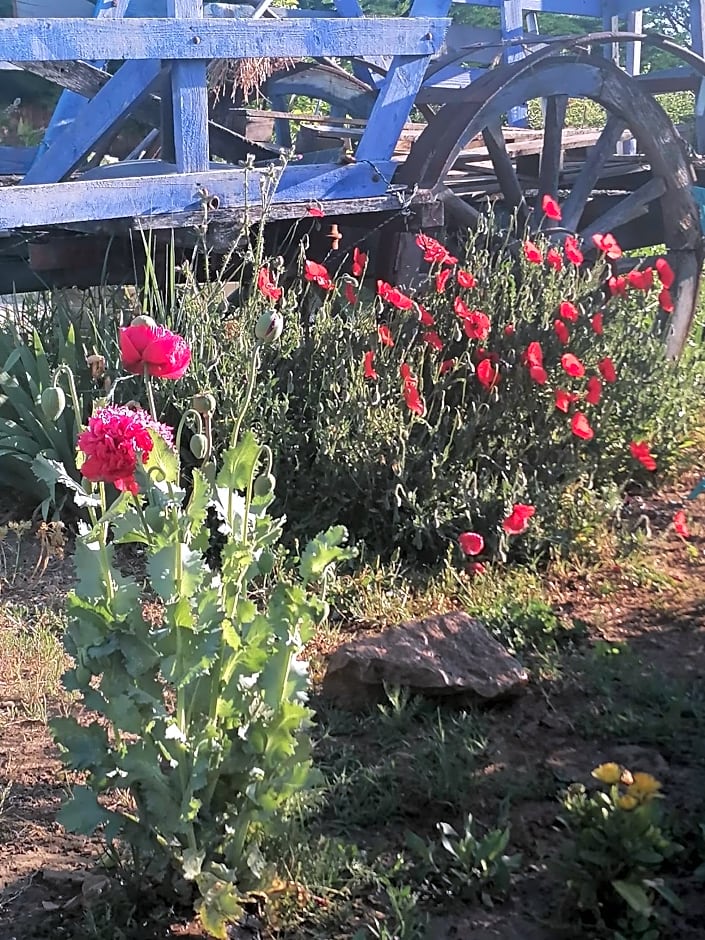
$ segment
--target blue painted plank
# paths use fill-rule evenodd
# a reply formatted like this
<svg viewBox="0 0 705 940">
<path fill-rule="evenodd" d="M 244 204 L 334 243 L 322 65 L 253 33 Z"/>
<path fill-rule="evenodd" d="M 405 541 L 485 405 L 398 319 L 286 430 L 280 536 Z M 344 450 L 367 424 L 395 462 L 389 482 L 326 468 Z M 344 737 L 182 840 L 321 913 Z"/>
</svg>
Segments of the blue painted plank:
<svg viewBox="0 0 705 940">
<path fill-rule="evenodd" d="M 209 167 L 207 64 L 203 61 L 178 61 L 173 63 L 171 70 L 171 95 L 173 114 L 173 133 L 175 162 L 179 172 L 201 172 Z M 202 16 L 202 0 L 167 0 L 167 15 L 181 18 L 197 18 Z"/>
<path fill-rule="evenodd" d="M 37 148 L 31 147 L 0 146 L 0 176 L 5 175 L 22 175 L 27 172 L 35 157 Z"/>
<path fill-rule="evenodd" d="M 185 174 L 169 174 L 119 179 L 85 180 L 27 186 L 0 187 L 0 230 L 24 227 L 39 227 L 83 221 L 137 217 L 199 209 L 205 190 L 210 198 L 216 196 L 221 208 L 241 208 L 261 205 L 261 186 L 267 171 L 232 169 Z M 391 161 L 380 161 L 378 174 L 367 164 L 339 166 L 323 165 L 290 165 L 284 171 L 272 199 L 275 204 L 322 201 L 384 195 L 388 190 L 388 182 L 398 165 Z"/>
<path fill-rule="evenodd" d="M 503 41 L 510 41 L 520 38 L 523 34 L 523 17 L 521 0 L 502 0 L 500 11 L 500 25 Z M 510 125 L 518 127 L 528 127 L 528 106 L 524 103 L 510 109 L 508 113 L 508 120 Z M 504 61 L 510 63 L 523 58 L 525 54 L 523 48 L 519 45 L 505 47 L 503 55 Z"/>
<path fill-rule="evenodd" d="M 49 148 L 41 154 L 23 180 L 23 184 L 32 184 L 54 182 L 64 179 L 77 167 L 97 142 L 131 111 L 135 103 L 147 93 L 150 87 L 158 78 L 162 70 L 161 61 L 141 61 L 125 62 L 110 80 L 81 111 L 80 119 L 65 127 L 57 136 Z"/>
<path fill-rule="evenodd" d="M 170 19 L 125 19 L 120 22 L 82 19 L 0 19 L 0 60 L 14 62 L 113 59 L 189 59 L 285 57 L 299 58 L 334 56 L 346 58 L 384 53 L 398 55 L 431 55 L 441 48 L 450 21 L 443 18 L 370 18 L 336 19 L 301 18 L 284 22 L 274 20 Z"/>
<path fill-rule="evenodd" d="M 523 9 L 527 12 L 539 12 L 564 14 L 569 13 L 576 16 L 587 16 L 595 18 L 601 18 L 603 10 L 603 0 L 570 0 L 570 5 L 567 10 L 566 0 L 522 0 Z M 498 0 L 452 0 L 457 3 L 467 3 L 473 6 L 498 7 Z"/>
</svg>

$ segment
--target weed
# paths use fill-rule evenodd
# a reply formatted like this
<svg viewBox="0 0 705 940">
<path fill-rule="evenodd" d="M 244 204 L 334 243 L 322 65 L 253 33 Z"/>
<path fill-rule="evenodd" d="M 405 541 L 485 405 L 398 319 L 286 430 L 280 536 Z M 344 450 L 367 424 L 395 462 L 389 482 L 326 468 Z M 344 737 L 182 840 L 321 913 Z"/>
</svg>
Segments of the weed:
<svg viewBox="0 0 705 940">
<path fill-rule="evenodd" d="M 23 718 L 44 723 L 48 720 L 49 700 L 62 697 L 60 680 L 67 663 L 60 641 L 60 635 L 63 628 L 63 619 L 50 609 L 30 608 L 5 604 L 0 610 L 0 680 L 3 684 L 5 704 L 11 708 L 11 717 L 18 715 Z"/>
</svg>

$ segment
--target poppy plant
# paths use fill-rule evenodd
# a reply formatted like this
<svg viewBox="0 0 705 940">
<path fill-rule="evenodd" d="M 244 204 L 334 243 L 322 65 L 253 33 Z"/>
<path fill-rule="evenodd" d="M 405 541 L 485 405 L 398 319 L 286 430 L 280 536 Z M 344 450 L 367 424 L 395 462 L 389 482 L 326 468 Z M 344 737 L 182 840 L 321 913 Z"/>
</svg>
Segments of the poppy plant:
<svg viewBox="0 0 705 940">
<path fill-rule="evenodd" d="M 476 279 L 471 273 L 463 269 L 459 269 L 456 275 L 456 279 L 459 286 L 463 288 L 470 289 L 476 287 Z"/>
<path fill-rule="evenodd" d="M 498 365 L 493 362 L 492 358 L 488 357 L 479 362 L 476 369 L 476 373 L 478 380 L 486 389 L 490 390 L 500 381 L 500 373 Z"/>
<path fill-rule="evenodd" d="M 604 357 L 598 364 L 598 369 L 603 379 L 607 382 L 611 384 L 615 383 L 617 380 L 617 374 L 612 361 L 610 357 Z"/>
<path fill-rule="evenodd" d="M 521 535 L 527 530 L 530 520 L 535 514 L 535 507 L 527 504 L 515 504 L 509 516 L 505 518 L 502 524 L 503 530 L 510 535 Z"/>
<path fill-rule="evenodd" d="M 444 292 L 451 274 L 451 268 L 444 268 L 436 274 L 435 281 L 435 286 L 438 293 Z"/>
<path fill-rule="evenodd" d="M 544 194 L 542 201 L 542 210 L 547 218 L 554 221 L 560 221 L 562 217 L 561 208 L 555 199 L 549 194 Z"/>
<path fill-rule="evenodd" d="M 454 358 L 445 360 L 441 363 L 439 371 L 439 375 L 444 375 L 453 370 L 455 366 L 457 360 Z"/>
<path fill-rule="evenodd" d="M 380 342 L 387 347 L 392 347 L 395 345 L 393 337 L 388 326 L 384 324 L 378 325 L 378 334 Z"/>
<path fill-rule="evenodd" d="M 591 440 L 594 436 L 594 432 L 585 414 L 581 412 L 575 412 L 571 421 L 571 430 L 574 435 L 584 440 Z"/>
<path fill-rule="evenodd" d="M 604 316 L 602 312 L 597 312 L 591 319 L 591 326 L 595 334 L 599 336 L 603 335 L 604 329 L 604 324 L 603 320 Z"/>
<path fill-rule="evenodd" d="M 677 535 L 684 539 L 689 539 L 690 535 L 687 523 L 686 515 L 683 509 L 675 512 L 673 519 L 673 524 Z"/>
<path fill-rule="evenodd" d="M 588 379 L 587 386 L 587 391 L 585 397 L 585 401 L 590 404 L 596 405 L 600 402 L 602 393 L 602 384 L 597 376 L 592 376 Z"/>
<path fill-rule="evenodd" d="M 529 366 L 543 366 L 543 353 L 539 342 L 534 341 L 531 342 L 522 356 L 522 361 Z"/>
<path fill-rule="evenodd" d="M 529 263 L 538 264 L 542 263 L 543 259 L 542 252 L 536 244 L 527 240 L 523 245 L 524 256 Z"/>
<path fill-rule="evenodd" d="M 651 453 L 648 441 L 634 441 L 630 443 L 630 450 L 632 457 L 644 466 L 648 470 L 654 472 L 657 468 L 656 460 Z"/>
<path fill-rule="evenodd" d="M 316 218 L 323 218 L 325 215 L 325 213 L 321 207 L 315 205 L 307 206 L 307 212 L 309 216 Z"/>
<path fill-rule="evenodd" d="M 382 280 L 377 280 L 377 293 L 384 300 L 396 308 L 402 310 L 411 309 L 414 305 L 413 300 L 409 297 L 401 292 L 398 288 L 394 287 Z"/>
<path fill-rule="evenodd" d="M 560 389 L 556 389 L 554 392 L 555 405 L 558 410 L 564 413 L 568 413 L 570 406 L 578 400 L 579 396 L 575 393 Z"/>
<path fill-rule="evenodd" d="M 407 363 L 400 364 L 400 371 L 403 381 L 403 397 L 408 408 L 415 414 L 422 416 L 425 414 L 425 404 L 418 391 L 418 383 Z"/>
<path fill-rule="evenodd" d="M 182 377 L 187 370 L 191 359 L 191 351 L 182 337 L 155 323 L 149 317 L 137 318 L 127 327 L 120 329 L 119 342 L 123 367 L 132 374 L 176 380 Z"/>
<path fill-rule="evenodd" d="M 516 329 L 513 324 L 507 324 L 503 330 L 504 335 L 508 337 L 515 335 Z"/>
<path fill-rule="evenodd" d="M 561 364 L 563 369 L 569 376 L 578 378 L 583 376 L 585 373 L 585 368 L 582 362 L 573 353 L 565 353 L 561 358 Z"/>
<path fill-rule="evenodd" d="M 452 265 L 457 263 L 458 259 L 450 254 L 447 248 L 435 239 L 422 233 L 415 238 L 417 246 L 421 248 L 424 252 L 423 258 L 427 261 L 433 263 Z"/>
<path fill-rule="evenodd" d="M 653 276 L 653 270 L 650 266 L 642 270 L 638 269 L 631 270 L 627 275 L 627 280 L 630 287 L 640 290 L 646 291 L 650 290 L 653 286 L 654 281 Z"/>
<path fill-rule="evenodd" d="M 484 538 L 481 534 L 474 532 L 465 532 L 458 535 L 458 544 L 465 555 L 474 556 L 481 554 L 485 546 Z"/>
<path fill-rule="evenodd" d="M 427 331 L 422 336 L 423 340 L 435 350 L 440 351 L 444 348 L 444 343 L 436 331 Z"/>
<path fill-rule="evenodd" d="M 559 307 L 559 314 L 562 319 L 572 322 L 577 322 L 579 315 L 579 310 L 571 301 L 562 301 Z"/>
<path fill-rule="evenodd" d="M 282 288 L 277 287 L 267 267 L 262 267 L 258 273 L 257 284 L 258 290 L 268 299 L 277 302 L 281 297 L 283 293 Z"/>
<path fill-rule="evenodd" d="M 314 283 L 325 290 L 330 290 L 334 289 L 334 285 L 325 266 L 317 262 L 306 259 L 304 267 L 304 276 L 307 281 Z"/>
<path fill-rule="evenodd" d="M 344 289 L 344 294 L 346 299 L 349 303 L 353 305 L 357 303 L 357 296 L 353 287 L 350 283 L 346 282 Z"/>
<path fill-rule="evenodd" d="M 559 340 L 563 345 L 567 345 L 570 340 L 570 334 L 568 328 L 562 320 L 556 318 L 553 325 L 554 330 Z"/>
<path fill-rule="evenodd" d="M 485 574 L 487 570 L 486 566 L 480 562 L 476 561 L 468 564 L 466 568 L 467 573 L 475 576 L 479 576 Z"/>
<path fill-rule="evenodd" d="M 628 287 L 627 279 L 623 276 L 613 276 L 608 279 L 607 285 L 609 293 L 612 297 L 617 296 L 622 296 L 626 295 Z"/>
<path fill-rule="evenodd" d="M 665 312 L 671 314 L 674 310 L 674 302 L 670 290 L 664 287 L 660 292 L 658 297 L 658 301 L 661 308 Z"/>
<path fill-rule="evenodd" d="M 563 259 L 561 253 L 554 247 L 550 247 L 546 254 L 546 263 L 554 270 L 558 272 L 562 270 L 563 266 Z"/>
<path fill-rule="evenodd" d="M 592 241 L 600 252 L 604 253 L 606 257 L 612 260 L 618 260 L 622 255 L 622 249 L 612 233 L 604 234 L 593 234 Z"/>
<path fill-rule="evenodd" d="M 361 252 L 356 245 L 353 250 L 353 255 L 351 268 L 353 276 L 357 278 L 361 277 L 367 264 L 368 256 L 366 253 Z"/>
<path fill-rule="evenodd" d="M 378 379 L 378 375 L 373 365 L 374 356 L 375 354 L 373 350 L 368 350 L 364 355 L 364 377 L 373 380 Z"/>
<path fill-rule="evenodd" d="M 428 327 L 435 325 L 435 319 L 421 304 L 417 303 L 416 306 L 418 310 L 419 314 L 419 318 L 421 325 Z"/>
<path fill-rule="evenodd" d="M 480 311 L 469 311 L 467 315 L 462 318 L 463 322 L 463 330 L 465 334 L 469 339 L 482 341 L 486 339 L 490 331 L 491 324 L 488 316 Z"/>
<path fill-rule="evenodd" d="M 669 289 L 672 287 L 675 281 L 675 274 L 672 268 L 666 258 L 661 257 L 656 260 L 655 265 L 657 274 L 661 283 L 664 288 Z"/>
<path fill-rule="evenodd" d="M 575 265 L 581 265 L 584 260 L 584 256 L 579 246 L 578 240 L 573 236 L 567 235 L 564 244 L 564 251 L 566 259 Z"/>
</svg>

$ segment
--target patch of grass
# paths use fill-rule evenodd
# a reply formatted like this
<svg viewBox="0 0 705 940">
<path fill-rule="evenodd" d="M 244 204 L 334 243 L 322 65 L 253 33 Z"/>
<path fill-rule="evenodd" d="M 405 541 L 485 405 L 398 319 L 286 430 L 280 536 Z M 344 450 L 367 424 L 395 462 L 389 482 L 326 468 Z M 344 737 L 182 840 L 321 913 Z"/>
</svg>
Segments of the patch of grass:
<svg viewBox="0 0 705 940">
<path fill-rule="evenodd" d="M 48 715 L 48 701 L 63 696 L 60 679 L 67 665 L 66 658 L 60 639 L 64 626 L 62 616 L 55 611 L 38 607 L 30 608 L 6 603 L 0 607 L 0 685 L 3 690 L 3 709 L 5 718 L 18 716 L 25 719 L 46 722 Z"/>
</svg>

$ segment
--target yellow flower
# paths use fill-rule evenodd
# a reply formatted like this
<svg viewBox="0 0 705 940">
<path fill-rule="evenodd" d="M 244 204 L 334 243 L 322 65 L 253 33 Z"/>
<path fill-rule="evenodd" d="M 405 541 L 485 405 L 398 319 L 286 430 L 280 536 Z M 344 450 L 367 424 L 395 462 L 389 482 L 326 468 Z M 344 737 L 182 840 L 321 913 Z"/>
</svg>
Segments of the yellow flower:
<svg viewBox="0 0 705 940">
<path fill-rule="evenodd" d="M 621 773 L 621 769 L 619 765 L 613 762 L 601 764 L 592 771 L 592 776 L 604 783 L 609 784 L 616 784 L 620 779 Z"/>
<path fill-rule="evenodd" d="M 633 774 L 633 781 L 628 790 L 628 794 L 642 801 L 647 801 L 657 794 L 662 785 L 657 779 L 650 774 L 641 772 L 637 772 Z"/>
<path fill-rule="evenodd" d="M 636 796 L 626 794 L 619 797 L 617 801 L 618 808 L 628 811 L 632 810 L 639 805 L 639 801 Z"/>
</svg>

